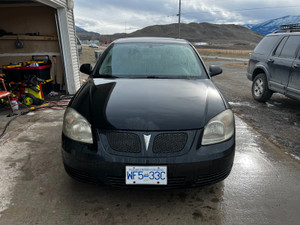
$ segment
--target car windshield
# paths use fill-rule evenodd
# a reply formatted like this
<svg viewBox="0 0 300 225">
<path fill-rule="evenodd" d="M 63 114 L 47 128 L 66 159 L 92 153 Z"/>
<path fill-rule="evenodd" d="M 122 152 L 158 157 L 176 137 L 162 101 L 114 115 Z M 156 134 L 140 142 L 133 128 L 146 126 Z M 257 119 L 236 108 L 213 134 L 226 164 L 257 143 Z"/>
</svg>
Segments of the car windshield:
<svg viewBox="0 0 300 225">
<path fill-rule="evenodd" d="M 133 43 L 121 43 L 119 44 L 114 44 L 108 51 L 101 63 L 96 69 L 95 72 L 94 77 L 100 76 L 101 77 L 128 78 L 165 78 L 169 79 L 171 78 L 178 79 L 201 78 L 207 78 L 202 63 L 192 47 L 186 44 L 181 44 Z"/>
</svg>

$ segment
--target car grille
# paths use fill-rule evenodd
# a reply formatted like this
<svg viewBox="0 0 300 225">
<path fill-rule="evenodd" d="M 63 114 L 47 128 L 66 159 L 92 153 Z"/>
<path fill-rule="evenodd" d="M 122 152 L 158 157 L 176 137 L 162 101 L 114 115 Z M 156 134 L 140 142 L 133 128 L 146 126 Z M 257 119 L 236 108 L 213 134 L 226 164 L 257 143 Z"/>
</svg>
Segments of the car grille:
<svg viewBox="0 0 300 225">
<path fill-rule="evenodd" d="M 215 183 L 224 179 L 228 176 L 231 170 L 231 166 L 222 171 L 219 171 L 215 173 L 204 175 L 199 176 L 196 180 L 187 181 L 185 177 L 168 177 L 168 185 L 166 186 L 161 185 L 155 186 L 151 185 L 147 187 L 143 185 L 139 186 L 133 185 L 125 185 L 125 177 L 109 176 L 106 177 L 108 184 L 115 187 L 138 188 L 147 188 L 154 189 L 159 188 L 157 189 L 164 188 L 179 188 L 185 186 L 200 186 L 209 185 Z M 80 181 L 88 183 L 97 184 L 102 184 L 101 180 L 92 173 L 72 168 L 64 164 L 65 169 L 68 174 L 73 178 Z"/>
<path fill-rule="evenodd" d="M 168 178 L 168 184 L 167 186 L 161 185 L 154 186 L 152 185 L 149 186 L 145 185 L 126 185 L 125 182 L 125 178 L 123 177 L 116 177 L 108 176 L 107 178 L 110 185 L 114 187 L 118 187 L 135 188 L 142 188 L 147 189 L 145 188 L 154 189 L 159 189 L 167 187 L 168 188 L 178 188 L 182 187 L 186 185 L 185 181 L 185 177 L 174 177 Z"/>
<path fill-rule="evenodd" d="M 106 149 L 109 151 L 113 151 L 121 153 L 137 153 L 148 152 L 148 157 L 150 152 L 155 155 L 159 156 L 162 154 L 170 154 L 174 153 L 175 154 L 180 152 L 186 149 L 189 137 L 188 132 L 175 132 L 161 133 L 153 132 L 148 134 L 151 134 L 151 138 L 148 149 L 145 149 L 145 145 L 143 137 L 144 133 L 140 132 L 135 132 L 137 133 L 131 132 L 113 131 L 109 131 L 102 134 L 106 137 L 102 140 L 107 141 Z"/>
<path fill-rule="evenodd" d="M 67 173 L 73 178 L 79 181 L 85 182 L 88 183 L 97 184 L 99 182 L 97 178 L 93 175 L 92 174 L 81 170 L 75 169 L 64 164 L 64 167 Z"/>
<path fill-rule="evenodd" d="M 112 149 L 119 152 L 136 153 L 140 153 L 141 151 L 141 146 L 139 136 L 133 133 L 113 132 L 108 132 L 106 135 L 107 139 L 109 144 Z"/>
<path fill-rule="evenodd" d="M 159 134 L 156 136 L 155 137 L 153 145 L 153 150 L 152 148 L 153 153 L 167 153 L 178 152 L 184 149 L 185 146 L 187 141 L 188 137 L 186 133 L 167 133 L 165 134 Z"/>
<path fill-rule="evenodd" d="M 224 179 L 228 176 L 230 172 L 232 167 L 231 166 L 222 171 L 218 171 L 214 173 L 206 175 L 203 175 L 198 177 L 196 182 L 194 183 L 198 186 L 202 186 L 207 185 L 214 183 L 215 183 Z"/>
</svg>

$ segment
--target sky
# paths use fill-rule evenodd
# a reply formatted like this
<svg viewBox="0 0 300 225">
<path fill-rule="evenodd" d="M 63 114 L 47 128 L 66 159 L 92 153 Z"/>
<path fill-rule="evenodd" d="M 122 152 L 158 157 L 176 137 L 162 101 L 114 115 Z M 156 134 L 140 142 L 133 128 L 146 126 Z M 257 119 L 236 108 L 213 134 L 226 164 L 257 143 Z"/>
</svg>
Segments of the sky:
<svg viewBox="0 0 300 225">
<path fill-rule="evenodd" d="M 101 34 L 130 33 L 136 30 L 152 25 L 160 25 L 165 24 L 178 23 L 179 0 L 74 0 L 74 6 L 75 24 L 80 27 L 88 31 L 97 32 Z M 181 23 L 188 23 L 195 22 L 199 23 L 204 22 L 220 24 L 255 24 L 288 15 L 300 15 L 300 1 L 290 0 L 199 0 L 181 0 Z"/>
</svg>

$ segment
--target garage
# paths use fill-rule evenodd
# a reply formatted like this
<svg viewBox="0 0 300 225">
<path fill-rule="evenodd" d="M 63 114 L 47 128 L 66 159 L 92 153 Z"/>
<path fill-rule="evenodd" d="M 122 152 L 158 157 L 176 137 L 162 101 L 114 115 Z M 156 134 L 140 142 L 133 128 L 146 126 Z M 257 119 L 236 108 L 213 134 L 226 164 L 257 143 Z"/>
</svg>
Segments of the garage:
<svg viewBox="0 0 300 225">
<path fill-rule="evenodd" d="M 25 74 L 35 72 L 38 78 L 42 78 L 49 83 L 47 93 L 53 90 L 59 92 L 70 94 L 74 94 L 79 88 L 81 84 L 76 40 L 73 10 L 74 4 L 72 0 L 0 0 L 0 66 L 2 70 L 0 72 L 6 81 L 6 85 L 10 86 L 15 83 L 22 82 L 28 82 Z M 35 68 L 30 67 L 35 65 Z"/>
</svg>

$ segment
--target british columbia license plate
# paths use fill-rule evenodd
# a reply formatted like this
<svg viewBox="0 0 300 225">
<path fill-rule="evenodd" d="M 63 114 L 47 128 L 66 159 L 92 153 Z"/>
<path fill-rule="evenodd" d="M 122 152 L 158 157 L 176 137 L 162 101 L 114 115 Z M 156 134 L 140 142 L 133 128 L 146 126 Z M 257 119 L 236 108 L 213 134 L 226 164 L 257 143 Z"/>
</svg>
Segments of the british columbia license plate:
<svg viewBox="0 0 300 225">
<path fill-rule="evenodd" d="M 167 185 L 167 166 L 126 166 L 126 184 L 129 185 L 141 184 L 150 185 Z"/>
</svg>

